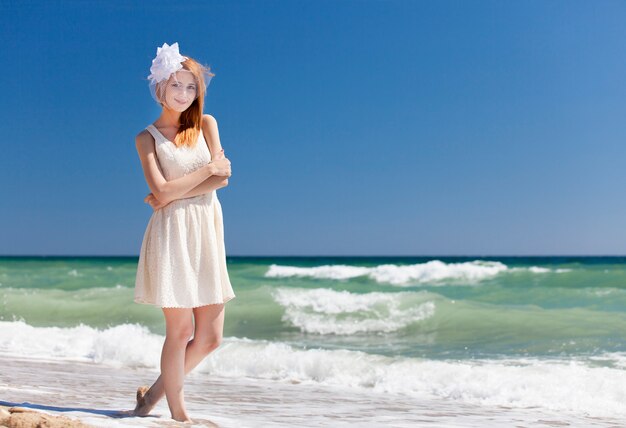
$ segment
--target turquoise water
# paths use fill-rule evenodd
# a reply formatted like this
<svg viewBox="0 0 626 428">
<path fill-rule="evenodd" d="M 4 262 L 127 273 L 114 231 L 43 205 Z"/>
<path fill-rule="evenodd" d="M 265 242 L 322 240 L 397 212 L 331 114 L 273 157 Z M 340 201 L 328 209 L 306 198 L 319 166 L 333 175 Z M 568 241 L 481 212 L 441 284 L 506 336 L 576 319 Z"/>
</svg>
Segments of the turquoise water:
<svg viewBox="0 0 626 428">
<path fill-rule="evenodd" d="M 626 351 L 626 257 L 445 258 L 277 257 L 268 258 L 228 257 L 227 263 L 236 298 L 226 305 L 225 336 L 282 343 L 303 348 L 343 349 L 379 355 L 436 359 L 586 357 Z M 71 327 L 82 325 L 103 329 L 125 324 L 138 324 L 157 334 L 164 334 L 163 316 L 159 308 L 132 302 L 137 257 L 2 257 L 0 261 L 0 321 L 22 321 L 33 327 Z"/>
</svg>

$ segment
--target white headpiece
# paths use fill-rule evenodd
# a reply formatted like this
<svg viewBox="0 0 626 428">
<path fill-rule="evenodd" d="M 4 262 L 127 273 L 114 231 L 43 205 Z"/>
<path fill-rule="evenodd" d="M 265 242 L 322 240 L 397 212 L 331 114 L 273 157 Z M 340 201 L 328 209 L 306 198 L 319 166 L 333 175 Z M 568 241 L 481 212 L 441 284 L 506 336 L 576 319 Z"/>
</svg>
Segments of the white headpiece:
<svg viewBox="0 0 626 428">
<path fill-rule="evenodd" d="M 182 62 L 189 59 L 179 53 L 179 47 L 177 41 L 170 46 L 166 43 L 157 48 L 157 52 L 156 56 L 152 61 L 152 65 L 150 69 L 151 74 L 148 76 L 151 95 L 158 103 L 162 102 L 156 94 L 156 90 L 157 84 L 163 81 L 167 81 L 172 74 L 182 70 L 188 72 L 192 72 L 188 70 L 183 70 Z M 207 88 L 213 74 L 202 66 L 202 70 L 205 86 Z"/>
<path fill-rule="evenodd" d="M 158 47 L 156 56 L 152 61 L 152 65 L 150 69 L 151 73 L 148 77 L 152 81 L 150 82 L 155 84 L 163 80 L 168 79 L 171 74 L 183 68 L 182 63 L 187 57 L 180 55 L 178 43 L 176 42 L 170 46 L 165 42 L 162 47 Z"/>
</svg>

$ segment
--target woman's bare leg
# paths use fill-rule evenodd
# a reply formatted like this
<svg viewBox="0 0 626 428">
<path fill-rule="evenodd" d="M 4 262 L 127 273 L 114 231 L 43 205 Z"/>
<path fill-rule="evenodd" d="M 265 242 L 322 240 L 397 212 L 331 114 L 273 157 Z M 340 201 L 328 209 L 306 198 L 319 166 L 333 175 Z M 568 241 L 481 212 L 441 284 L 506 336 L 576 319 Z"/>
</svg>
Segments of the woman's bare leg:
<svg viewBox="0 0 626 428">
<path fill-rule="evenodd" d="M 214 304 L 193 308 L 193 312 L 195 320 L 194 338 L 187 343 L 185 352 L 184 363 L 184 371 L 185 375 L 192 371 L 203 359 L 220 345 L 222 340 L 224 320 L 224 304 Z M 144 416 L 148 414 L 160 400 L 166 395 L 164 387 L 163 377 L 161 374 L 150 388 L 146 386 L 139 388 L 137 392 L 137 405 L 134 412 L 137 415 Z"/>
<path fill-rule="evenodd" d="M 162 308 L 166 319 L 166 336 L 161 357 L 161 376 L 163 379 L 163 387 L 171 414 L 172 418 L 180 422 L 190 421 L 184 402 L 184 379 L 185 375 L 184 370 L 185 352 L 186 346 L 193 330 L 192 310 L 187 308 Z"/>
</svg>

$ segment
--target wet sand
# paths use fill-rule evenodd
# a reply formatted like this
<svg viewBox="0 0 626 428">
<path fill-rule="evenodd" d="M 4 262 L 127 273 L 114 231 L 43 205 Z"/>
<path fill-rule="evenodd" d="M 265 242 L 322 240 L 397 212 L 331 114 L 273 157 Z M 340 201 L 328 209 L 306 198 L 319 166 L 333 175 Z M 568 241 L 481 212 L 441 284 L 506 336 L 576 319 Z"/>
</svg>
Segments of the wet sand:
<svg viewBox="0 0 626 428">
<path fill-rule="evenodd" d="M 290 383 L 261 379 L 212 377 L 192 372 L 186 379 L 185 394 L 188 411 L 196 426 L 219 427 L 338 427 L 348 426 L 369 427 L 519 427 L 623 427 L 623 421 L 562 414 L 539 408 L 531 409 L 516 409 L 470 405 L 450 400 L 424 400 L 401 395 L 357 391 L 347 388 L 323 387 L 319 385 Z M 138 386 L 151 384 L 159 374 L 153 369 L 116 367 L 80 362 L 25 359 L 21 357 L 0 356 L 0 405 L 38 411 L 51 415 L 59 415 L 96 427 L 123 427 L 128 426 L 169 427 L 190 426 L 171 420 L 165 399 L 161 401 L 148 417 L 133 417 L 127 413 L 135 406 L 135 394 Z M 84 425 L 64 425 L 80 427 Z"/>
</svg>

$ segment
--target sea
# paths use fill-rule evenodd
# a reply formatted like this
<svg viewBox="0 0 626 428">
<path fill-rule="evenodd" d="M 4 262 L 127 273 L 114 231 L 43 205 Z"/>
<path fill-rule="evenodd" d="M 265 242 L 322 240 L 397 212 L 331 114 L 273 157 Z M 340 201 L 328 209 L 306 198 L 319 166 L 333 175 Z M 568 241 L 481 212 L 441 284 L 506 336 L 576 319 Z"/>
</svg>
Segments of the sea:
<svg viewBox="0 0 626 428">
<path fill-rule="evenodd" d="M 225 305 L 224 342 L 189 375 L 186 399 L 193 420 L 195 414 L 204 426 L 355 426 L 440 427 L 553 426 L 626 426 L 626 257 L 227 257 L 228 270 L 236 297 Z M 114 418 L 114 411 L 134 407 L 134 390 L 142 384 L 149 385 L 158 376 L 165 326 L 161 308 L 133 303 L 137 257 L 0 257 L 0 367 L 0 402 L 36 406 L 56 412 L 65 410 L 97 426 L 161 426 L 170 416 L 164 399 L 153 418 Z"/>
</svg>

